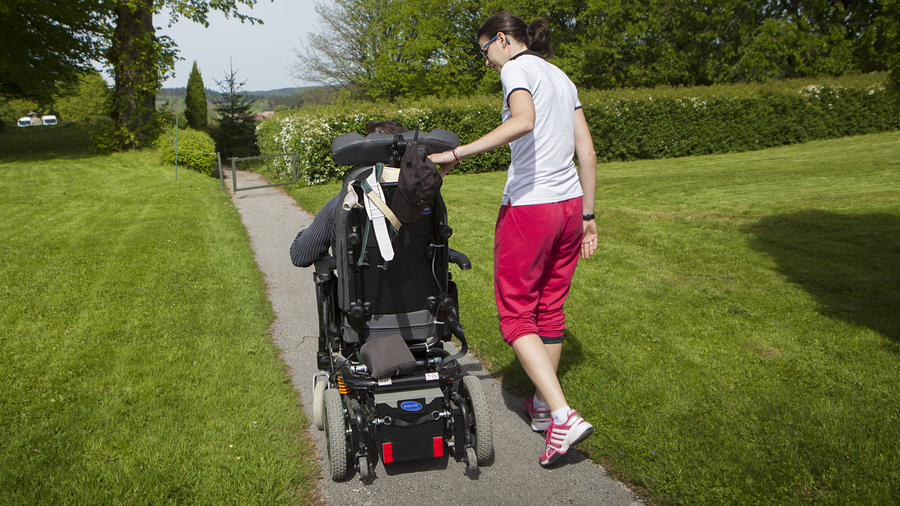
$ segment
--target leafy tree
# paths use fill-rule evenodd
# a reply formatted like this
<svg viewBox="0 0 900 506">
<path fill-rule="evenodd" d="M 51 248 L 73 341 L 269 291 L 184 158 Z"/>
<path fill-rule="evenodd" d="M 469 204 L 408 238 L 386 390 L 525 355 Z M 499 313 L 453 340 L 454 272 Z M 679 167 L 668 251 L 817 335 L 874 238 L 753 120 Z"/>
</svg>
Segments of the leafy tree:
<svg viewBox="0 0 900 506">
<path fill-rule="evenodd" d="M 884 70 L 885 66 L 884 49 L 885 51 L 884 30 L 880 23 L 884 0 L 781 0 L 770 3 L 766 12 L 780 19 L 792 20 L 803 33 L 814 35 L 820 35 L 848 47 L 854 69 L 861 72 Z"/>
<path fill-rule="evenodd" d="M 65 87 L 61 95 L 57 97 L 55 107 L 60 115 L 60 119 L 67 122 L 86 121 L 102 116 L 108 115 L 110 89 L 104 78 L 98 72 L 92 72 L 82 76 L 75 85 Z"/>
<path fill-rule="evenodd" d="M 195 60 L 187 84 L 185 103 L 186 108 L 185 113 L 189 127 L 195 130 L 206 130 L 208 121 L 207 101 L 204 84 Z"/>
<path fill-rule="evenodd" d="M 447 96 L 471 93 L 484 75 L 483 61 L 472 37 L 481 17 L 477 2 L 462 0 L 335 0 L 331 2 L 318 1 L 316 5 L 322 27 L 320 33 L 309 33 L 307 48 L 294 50 L 298 59 L 292 67 L 292 75 L 298 79 L 359 92 L 368 98 L 392 100 L 400 96 L 414 98 L 428 95 Z"/>
<path fill-rule="evenodd" d="M 556 56 L 553 60 L 581 86 L 592 88 L 610 88 L 628 86 L 691 85 L 764 80 L 778 78 L 844 74 L 885 69 L 885 43 L 879 15 L 881 2 L 874 0 L 698 0 L 483 0 L 484 14 L 506 9 L 518 13 L 527 21 L 542 16 L 550 22 Z"/>
<path fill-rule="evenodd" d="M 102 59 L 104 44 L 95 36 L 104 29 L 104 21 L 100 7 L 102 0 L 86 0 L 78 2 L 51 2 L 36 0 L 0 0 L 0 86 L 0 110 L 4 110 L 3 104 L 18 99 L 34 102 L 41 108 L 49 106 L 60 85 L 75 83 L 83 72 L 93 69 L 90 61 Z M 0 132 L 3 128 L 4 118 L 0 117 Z"/>
<path fill-rule="evenodd" d="M 40 105 L 36 102 L 23 99 L 14 99 L 7 101 L 0 101 L 0 118 L 10 118 L 14 121 L 17 119 L 26 115 L 31 111 L 40 110 Z M 0 123 L 4 128 L 6 123 Z"/>
<path fill-rule="evenodd" d="M 0 96 L 8 99 L 23 98 L 40 101 L 49 101 L 56 92 L 58 83 L 74 83 L 82 72 L 92 69 L 91 60 L 102 56 L 103 45 L 94 36 L 103 30 L 103 17 L 100 11 L 101 0 L 87 0 L 80 2 L 47 2 L 36 0 L 0 0 L 0 46 L 3 50 L 0 54 Z"/>
<path fill-rule="evenodd" d="M 220 96 L 214 100 L 216 110 L 219 116 L 219 121 L 216 139 L 217 151 L 221 152 L 225 158 L 255 156 L 258 152 L 255 133 L 256 124 L 252 112 L 253 101 L 248 99 L 243 87 L 246 81 L 238 82 L 236 77 L 237 71 L 230 69 L 222 81 L 215 81 L 220 88 Z"/>
<path fill-rule="evenodd" d="M 887 44 L 888 59 L 887 63 L 889 74 L 896 90 L 900 91 L 900 0 L 883 0 L 884 10 L 884 19 L 886 46 Z"/>
<path fill-rule="evenodd" d="M 161 88 L 161 82 L 171 73 L 176 57 L 176 45 L 169 37 L 156 37 L 152 16 L 167 7 L 171 14 L 169 25 L 175 24 L 180 16 L 208 27 L 208 14 L 211 9 L 223 12 L 226 16 L 253 23 L 263 21 L 237 12 L 238 3 L 252 7 L 258 0 L 105 0 L 113 5 L 109 13 L 114 20 L 114 29 L 109 33 L 110 47 L 107 61 L 112 68 L 115 79 L 112 101 L 112 117 L 116 123 L 118 139 L 122 147 L 143 146 L 154 140 L 156 122 L 152 121 L 156 92 Z"/>
</svg>

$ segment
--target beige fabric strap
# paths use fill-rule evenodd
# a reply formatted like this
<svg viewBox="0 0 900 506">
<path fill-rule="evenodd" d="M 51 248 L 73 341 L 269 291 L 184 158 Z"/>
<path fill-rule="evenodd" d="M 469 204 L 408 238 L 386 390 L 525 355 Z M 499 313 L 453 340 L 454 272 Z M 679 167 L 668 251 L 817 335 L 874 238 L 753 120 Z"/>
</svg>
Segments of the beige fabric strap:
<svg viewBox="0 0 900 506">
<path fill-rule="evenodd" d="M 386 204 L 374 191 L 370 191 L 366 195 L 388 219 L 397 231 L 399 231 L 401 227 L 401 223 L 393 212 Z"/>
</svg>

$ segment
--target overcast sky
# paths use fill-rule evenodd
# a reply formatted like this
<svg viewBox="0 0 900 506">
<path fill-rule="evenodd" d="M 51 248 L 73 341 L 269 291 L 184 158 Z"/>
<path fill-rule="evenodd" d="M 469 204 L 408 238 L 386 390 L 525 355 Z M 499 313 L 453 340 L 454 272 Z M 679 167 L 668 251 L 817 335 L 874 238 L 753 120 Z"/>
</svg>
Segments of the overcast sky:
<svg viewBox="0 0 900 506">
<path fill-rule="evenodd" d="M 168 28 L 168 14 L 164 13 L 153 18 L 155 26 L 160 27 L 157 33 L 171 37 L 178 46 L 179 56 L 184 59 L 175 64 L 175 76 L 164 82 L 162 88 L 186 87 L 194 59 L 196 60 L 206 88 L 218 90 L 215 80 L 222 81 L 229 69 L 229 57 L 237 74 L 238 82 L 247 81 L 243 88 L 247 91 L 263 91 L 307 85 L 302 82 L 295 82 L 287 68 L 296 60 L 293 49 L 301 46 L 308 33 L 317 31 L 318 16 L 315 11 L 314 0 L 260 0 L 252 9 L 240 4 L 239 12 L 261 19 L 264 25 L 243 23 L 233 19 L 227 19 L 218 11 L 210 11 L 209 16 L 209 27 L 205 28 L 201 25 L 182 18 L 172 27 Z"/>
</svg>

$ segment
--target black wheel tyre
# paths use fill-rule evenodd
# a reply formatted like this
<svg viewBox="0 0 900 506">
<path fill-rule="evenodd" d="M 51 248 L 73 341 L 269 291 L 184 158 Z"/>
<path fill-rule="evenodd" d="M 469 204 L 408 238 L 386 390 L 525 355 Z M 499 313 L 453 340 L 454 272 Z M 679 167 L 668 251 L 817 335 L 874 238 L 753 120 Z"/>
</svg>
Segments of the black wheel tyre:
<svg viewBox="0 0 900 506">
<path fill-rule="evenodd" d="M 344 415 L 344 409 L 340 394 L 337 389 L 327 389 L 324 393 L 325 414 L 324 418 L 326 444 L 329 468 L 334 481 L 338 481 L 346 478 L 348 470 L 347 439 L 346 429 L 347 425 Z"/>
<path fill-rule="evenodd" d="M 475 451 L 478 464 L 485 464 L 493 456 L 492 427 L 491 418 L 487 401 L 480 383 L 477 377 L 467 375 L 462 378 L 461 393 L 468 403 L 469 413 L 469 428 L 473 435 Z"/>
</svg>

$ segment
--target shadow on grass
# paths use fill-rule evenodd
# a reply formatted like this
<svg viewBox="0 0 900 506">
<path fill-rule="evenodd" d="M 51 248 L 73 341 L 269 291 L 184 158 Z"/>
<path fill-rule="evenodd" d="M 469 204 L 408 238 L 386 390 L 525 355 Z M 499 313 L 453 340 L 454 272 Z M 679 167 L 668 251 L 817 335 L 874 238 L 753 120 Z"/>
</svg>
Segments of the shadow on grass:
<svg viewBox="0 0 900 506">
<path fill-rule="evenodd" d="M 778 272 L 813 296 L 822 306 L 820 312 L 824 315 L 867 327 L 889 338 L 894 352 L 900 352 L 900 264 L 900 217 L 888 213 L 852 215 L 816 210 L 806 210 L 767 217 L 744 229 L 755 237 L 750 242 L 752 249 L 768 254 L 778 263 Z"/>
</svg>

